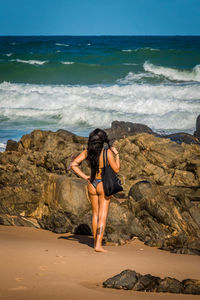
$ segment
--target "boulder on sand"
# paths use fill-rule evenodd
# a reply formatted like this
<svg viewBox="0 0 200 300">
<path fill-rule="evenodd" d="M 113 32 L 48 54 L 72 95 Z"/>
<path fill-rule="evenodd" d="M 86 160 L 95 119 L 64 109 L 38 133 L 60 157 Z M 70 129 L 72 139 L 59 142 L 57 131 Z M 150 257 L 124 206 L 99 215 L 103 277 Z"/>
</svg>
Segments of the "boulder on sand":
<svg viewBox="0 0 200 300">
<path fill-rule="evenodd" d="M 200 295 L 200 280 L 194 279 L 187 279 L 180 281 L 174 278 L 168 277 L 162 278 L 148 274 L 143 275 L 132 270 L 127 269 L 103 282 L 103 288 L 111 288 L 129 290 L 139 291 L 152 292 L 159 292 L 176 293 L 189 294 Z"/>
</svg>

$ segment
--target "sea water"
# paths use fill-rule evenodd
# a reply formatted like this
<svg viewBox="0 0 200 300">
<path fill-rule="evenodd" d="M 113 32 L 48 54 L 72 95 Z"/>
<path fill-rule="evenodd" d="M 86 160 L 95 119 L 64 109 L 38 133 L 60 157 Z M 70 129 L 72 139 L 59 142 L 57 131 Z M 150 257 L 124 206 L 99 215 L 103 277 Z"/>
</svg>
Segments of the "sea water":
<svg viewBox="0 0 200 300">
<path fill-rule="evenodd" d="M 92 129 L 99 127 L 104 128 L 110 127 L 112 121 L 117 120 L 146 124 L 155 131 L 161 133 L 183 132 L 194 133 L 196 118 L 200 112 L 200 37 L 190 36 L 159 37 L 149 36 L 58 36 L 39 36 L 37 37 L 0 37 L 0 149 L 4 149 L 8 139 L 19 140 L 22 135 L 35 129 L 56 130 L 62 128 L 86 137 Z"/>
</svg>

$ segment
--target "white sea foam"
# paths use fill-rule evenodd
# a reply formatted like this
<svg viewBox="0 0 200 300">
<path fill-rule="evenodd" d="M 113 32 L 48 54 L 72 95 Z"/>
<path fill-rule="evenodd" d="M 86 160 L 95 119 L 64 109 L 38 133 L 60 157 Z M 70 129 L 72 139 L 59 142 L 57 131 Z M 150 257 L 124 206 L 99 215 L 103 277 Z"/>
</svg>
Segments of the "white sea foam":
<svg viewBox="0 0 200 300">
<path fill-rule="evenodd" d="M 141 47 L 143 48 L 129 49 L 122 49 L 122 52 L 135 52 L 143 50 L 158 51 L 160 51 L 160 49 L 153 48 L 149 47 Z"/>
<path fill-rule="evenodd" d="M 69 47 L 69 45 L 67 44 L 57 43 L 54 45 L 61 46 Z"/>
<path fill-rule="evenodd" d="M 146 124 L 154 129 L 173 130 L 193 130 L 195 126 L 195 121 L 200 109 L 200 84 L 186 84 L 182 86 L 174 85 L 155 85 L 143 84 L 100 86 L 80 86 L 46 85 L 16 84 L 5 82 L 0 84 L 0 116 L 8 119 L 5 124 L 11 128 L 17 124 L 22 124 L 23 129 L 29 127 L 31 122 L 37 121 L 37 127 L 46 122 L 46 128 L 66 128 L 73 131 L 75 127 L 83 131 L 85 127 L 89 128 L 100 127 L 109 127 L 113 120 L 119 120 L 128 121 Z"/>
<path fill-rule="evenodd" d="M 45 61 L 31 60 L 26 60 L 16 59 L 12 59 L 9 61 L 23 63 L 27 64 L 36 65 L 42 65 L 48 62 L 49 61 Z"/>
<path fill-rule="evenodd" d="M 156 51 L 160 51 L 160 49 L 153 48 L 149 47 L 145 47 L 141 48 L 138 48 L 133 51 L 137 51 L 144 50 Z"/>
<path fill-rule="evenodd" d="M 179 70 L 172 68 L 157 66 L 149 62 L 145 62 L 143 66 L 145 71 L 156 75 L 160 75 L 165 77 L 171 80 L 178 81 L 195 81 L 200 82 L 200 65 L 196 65 L 191 71 L 186 71 Z"/>
<path fill-rule="evenodd" d="M 129 49 L 122 49 L 122 52 L 131 52 L 135 50 Z"/>
<path fill-rule="evenodd" d="M 73 60 L 72 62 L 70 61 L 63 61 L 60 63 L 67 65 L 74 64 Z"/>
<path fill-rule="evenodd" d="M 133 63 L 123 63 L 123 65 L 131 66 L 135 66 L 139 64 Z"/>
<path fill-rule="evenodd" d="M 6 148 L 6 144 L 4 143 L 0 143 L 0 152 L 4 152 Z"/>
<path fill-rule="evenodd" d="M 6 53 L 8 54 L 4 54 L 4 55 L 9 57 L 14 53 Z"/>
<path fill-rule="evenodd" d="M 152 77 L 152 74 L 143 72 L 141 73 L 137 73 L 129 72 L 125 77 L 117 80 L 117 83 L 129 85 L 132 84 L 136 81 L 143 79 L 149 78 L 158 77 L 158 75 L 154 75 L 154 73 Z"/>
</svg>

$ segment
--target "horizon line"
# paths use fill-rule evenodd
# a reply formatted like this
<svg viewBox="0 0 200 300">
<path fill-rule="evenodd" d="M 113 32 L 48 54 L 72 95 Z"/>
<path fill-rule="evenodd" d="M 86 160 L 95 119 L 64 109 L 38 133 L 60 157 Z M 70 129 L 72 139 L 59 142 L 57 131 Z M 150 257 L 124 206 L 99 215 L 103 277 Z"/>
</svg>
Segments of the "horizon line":
<svg viewBox="0 0 200 300">
<path fill-rule="evenodd" d="M 29 35 L 20 35 L 16 34 L 2 35 L 0 33 L 0 37 L 35 37 L 52 36 L 57 36 L 82 37 L 126 37 L 141 36 L 145 36 L 170 37 L 184 37 L 189 36 L 200 37 L 200 34 L 179 34 L 173 34 L 175 35 L 167 34 L 158 35 L 156 34 L 134 34 L 136 35 L 128 34 L 121 35 L 113 34 L 114 35 L 110 34 L 104 35 L 105 34 L 87 35 L 83 35 L 61 34 L 47 34 Z"/>
</svg>

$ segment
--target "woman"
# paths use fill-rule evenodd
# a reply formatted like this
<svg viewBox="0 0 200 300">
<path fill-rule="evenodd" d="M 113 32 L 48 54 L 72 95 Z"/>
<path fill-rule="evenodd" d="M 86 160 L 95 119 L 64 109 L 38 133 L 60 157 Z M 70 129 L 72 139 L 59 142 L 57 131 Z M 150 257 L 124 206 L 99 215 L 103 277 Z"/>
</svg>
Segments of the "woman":
<svg viewBox="0 0 200 300">
<path fill-rule="evenodd" d="M 94 239 L 94 247 L 95 251 L 100 252 L 108 252 L 102 246 L 102 241 L 105 229 L 108 212 L 110 201 L 110 197 L 106 197 L 104 193 L 102 178 L 103 161 L 103 157 L 104 143 L 108 144 L 107 156 L 108 162 L 114 171 L 118 174 L 120 166 L 119 154 L 115 147 L 110 147 L 108 137 L 105 131 L 98 128 L 90 133 L 88 141 L 88 149 L 83 151 L 72 161 L 71 168 L 82 178 L 88 181 L 88 188 L 89 196 L 92 206 L 92 227 Z M 82 172 L 78 166 L 84 159 L 88 160 L 91 170 L 91 175 L 89 176 Z M 113 156 L 113 152 L 116 156 L 115 160 Z"/>
</svg>

